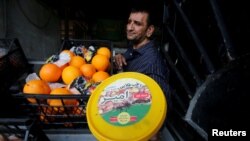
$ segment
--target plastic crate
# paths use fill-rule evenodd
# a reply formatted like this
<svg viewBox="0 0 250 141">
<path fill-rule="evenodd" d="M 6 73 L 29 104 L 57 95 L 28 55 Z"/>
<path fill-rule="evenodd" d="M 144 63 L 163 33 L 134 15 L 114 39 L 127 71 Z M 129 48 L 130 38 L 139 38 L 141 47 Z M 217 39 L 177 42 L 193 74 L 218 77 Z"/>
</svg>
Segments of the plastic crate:
<svg viewBox="0 0 250 141">
<path fill-rule="evenodd" d="M 0 39 L 0 75 L 1 79 L 0 83 L 2 86 L 7 87 L 13 82 L 17 80 L 24 72 L 28 71 L 29 67 L 28 61 L 26 57 L 18 40 L 16 39 Z"/>
<path fill-rule="evenodd" d="M 49 141 L 48 137 L 45 134 L 41 129 L 42 128 L 37 127 L 34 120 L 30 120 L 32 119 L 21 117 L 23 118 L 0 118 L 0 135 L 2 138 L 6 138 L 6 140 L 13 139 L 11 140 L 33 141 Z"/>
<path fill-rule="evenodd" d="M 25 82 L 24 80 L 20 80 L 14 84 L 10 89 L 12 96 L 18 101 L 20 110 L 22 111 L 31 117 L 37 119 L 39 124 L 41 125 L 43 129 L 68 128 L 75 128 L 73 129 L 82 128 L 88 128 L 86 116 L 86 106 L 90 95 L 81 94 L 77 95 L 56 95 L 34 94 L 26 94 L 22 92 Z M 96 50 L 100 47 L 104 46 L 109 48 L 112 52 L 112 42 L 104 40 L 75 40 L 64 40 L 62 43 L 61 50 L 73 48 L 71 47 L 76 46 L 86 46 L 84 47 L 94 46 Z M 55 99 L 60 100 L 63 105 L 61 106 L 52 106 L 47 103 L 48 99 Z M 78 105 L 64 105 L 64 101 L 69 99 L 78 101 Z M 26 99 L 31 98 L 36 99 L 36 103 L 31 103 Z M 35 67 L 38 65 L 41 67 L 41 64 L 33 64 L 29 64 Z M 112 76 L 112 69 L 110 69 L 110 73 Z"/>
<path fill-rule="evenodd" d="M 76 129 L 81 128 L 88 128 L 85 110 L 89 96 L 87 95 L 55 95 L 33 94 L 29 94 L 19 93 L 17 94 L 13 94 L 14 97 L 18 99 L 20 107 L 19 108 L 25 113 L 30 116 L 30 117 L 38 120 L 38 124 L 44 129 L 67 128 L 72 128 Z M 61 101 L 63 103 L 62 106 L 50 106 L 47 102 L 47 100 L 51 100 L 52 99 L 57 99 Z M 65 105 L 63 101 L 71 99 L 77 100 L 80 103 L 76 105 Z M 31 103 L 26 99 L 31 98 L 36 99 L 36 103 Z"/>
<path fill-rule="evenodd" d="M 58 95 L 36 94 L 27 94 L 22 92 L 23 88 L 25 84 L 25 78 L 27 77 L 23 77 L 23 79 L 20 79 L 14 83 L 12 85 L 9 89 L 11 95 L 14 99 L 17 105 L 18 105 L 18 109 L 22 115 L 25 115 L 37 120 L 37 124 L 43 129 L 50 129 L 75 128 L 75 129 L 80 128 L 88 128 L 87 126 L 87 122 L 85 114 L 85 110 L 89 96 L 89 95 L 80 94 L 78 95 Z M 56 99 L 61 101 L 62 105 L 63 106 L 53 106 L 49 105 L 47 101 L 52 99 Z M 69 99 L 73 99 L 78 102 L 77 104 L 69 105 L 65 105 L 64 102 L 66 100 L 71 100 Z M 32 103 L 27 100 L 30 98 L 35 99 L 36 103 Z M 37 65 L 41 67 L 41 65 L 39 64 L 33 64 L 34 68 Z"/>
</svg>

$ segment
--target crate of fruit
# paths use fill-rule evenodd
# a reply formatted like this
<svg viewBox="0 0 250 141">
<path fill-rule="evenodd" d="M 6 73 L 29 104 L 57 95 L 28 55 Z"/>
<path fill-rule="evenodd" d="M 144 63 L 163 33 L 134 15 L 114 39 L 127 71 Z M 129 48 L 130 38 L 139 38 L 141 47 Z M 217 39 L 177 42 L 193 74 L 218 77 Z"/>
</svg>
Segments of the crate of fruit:
<svg viewBox="0 0 250 141">
<path fill-rule="evenodd" d="M 13 96 L 21 101 L 20 106 L 21 110 L 33 117 L 37 118 L 43 127 L 44 128 L 60 128 L 64 127 L 75 128 L 79 127 L 80 128 L 87 127 L 87 123 L 85 115 L 85 109 L 89 97 L 98 85 L 104 80 L 112 75 L 112 42 L 104 40 L 63 40 L 61 51 L 50 56 L 39 68 L 36 72 L 31 72 L 22 82 L 18 84 L 21 91 L 17 93 L 13 93 Z"/>
</svg>

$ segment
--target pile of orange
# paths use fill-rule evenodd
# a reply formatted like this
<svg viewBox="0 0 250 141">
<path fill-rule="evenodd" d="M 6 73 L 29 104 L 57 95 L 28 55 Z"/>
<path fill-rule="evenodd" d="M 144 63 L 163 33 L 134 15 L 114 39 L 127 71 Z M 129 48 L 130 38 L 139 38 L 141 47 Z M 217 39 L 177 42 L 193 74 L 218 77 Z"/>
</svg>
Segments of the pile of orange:
<svg viewBox="0 0 250 141">
<path fill-rule="evenodd" d="M 91 64 L 96 68 L 96 72 L 92 75 L 92 80 L 95 82 L 100 82 L 104 80 L 110 76 L 108 72 L 107 72 L 110 66 L 110 58 L 112 54 L 110 50 L 108 49 L 110 48 L 104 47 L 100 47 L 97 51 L 96 55 L 92 58 Z"/>
<path fill-rule="evenodd" d="M 56 63 L 47 63 L 43 65 L 39 71 L 39 75 L 41 79 L 49 83 L 59 82 L 62 80 L 63 83 L 67 85 L 71 84 L 71 82 L 75 79 L 80 76 L 84 76 L 87 80 L 93 80 L 93 82 L 99 82 L 104 80 L 110 76 L 108 72 L 109 71 L 110 63 L 110 58 L 112 54 L 109 48 L 107 47 L 99 47 L 94 55 L 91 60 L 91 62 L 87 62 L 83 56 L 78 56 L 71 51 L 66 49 L 59 53 L 59 59 L 61 59 L 67 62 L 62 66 L 61 66 Z"/>
<path fill-rule="evenodd" d="M 26 83 L 23 88 L 23 93 L 30 94 L 37 94 L 60 95 L 72 95 L 73 91 L 69 89 L 70 84 L 74 81 L 77 77 L 82 76 L 88 81 L 92 83 L 101 82 L 111 76 L 108 72 L 110 65 L 110 59 L 112 54 L 109 48 L 105 47 L 99 47 L 89 63 L 83 56 L 79 56 L 68 50 L 63 50 L 59 55 L 59 62 L 60 59 L 66 63 L 53 62 L 47 63 L 41 66 L 39 72 L 39 76 L 41 80 L 32 80 Z M 73 105 L 78 105 L 79 101 L 76 99 L 59 99 L 55 98 L 57 99 L 52 99 L 42 100 L 49 105 L 51 109 L 44 113 L 44 111 L 40 113 L 46 114 L 45 113 L 53 114 L 65 111 L 65 105 L 72 105 L 72 113 L 74 110 L 74 114 L 81 114 L 84 110 L 76 106 Z M 65 84 L 66 87 L 54 88 L 49 85 L 53 83 L 60 83 Z M 28 101 L 32 103 L 37 103 L 36 99 L 32 98 L 28 98 Z M 45 119 L 45 115 L 41 115 L 40 120 Z"/>
</svg>

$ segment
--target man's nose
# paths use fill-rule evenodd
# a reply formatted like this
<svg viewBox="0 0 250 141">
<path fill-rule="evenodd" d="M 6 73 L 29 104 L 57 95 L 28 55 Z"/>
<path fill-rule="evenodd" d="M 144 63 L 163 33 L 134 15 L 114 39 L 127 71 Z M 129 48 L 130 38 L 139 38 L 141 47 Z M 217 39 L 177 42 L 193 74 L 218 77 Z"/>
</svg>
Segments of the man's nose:
<svg viewBox="0 0 250 141">
<path fill-rule="evenodd" d="M 127 23 L 127 29 L 129 30 L 133 30 L 134 28 L 134 24 L 133 23 L 129 23 L 128 25 Z"/>
</svg>

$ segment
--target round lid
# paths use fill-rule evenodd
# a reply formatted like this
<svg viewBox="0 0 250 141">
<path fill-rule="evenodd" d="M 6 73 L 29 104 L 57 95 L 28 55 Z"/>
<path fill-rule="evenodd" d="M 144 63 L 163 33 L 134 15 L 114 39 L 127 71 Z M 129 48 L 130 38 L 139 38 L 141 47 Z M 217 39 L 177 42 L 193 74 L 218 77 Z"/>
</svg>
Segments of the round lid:
<svg viewBox="0 0 250 141">
<path fill-rule="evenodd" d="M 134 72 L 125 72 L 116 74 L 103 81 L 100 85 L 98 85 L 90 97 L 87 106 L 86 112 L 88 125 L 90 130 L 95 137 L 99 140 L 104 141 L 132 141 L 147 140 L 151 138 L 154 134 L 158 132 L 162 125 L 166 116 L 167 108 L 167 104 L 166 99 L 161 89 L 157 83 L 150 77 L 140 73 Z"/>
</svg>

